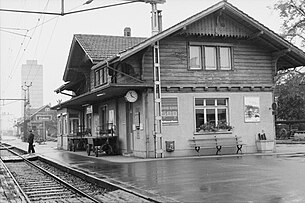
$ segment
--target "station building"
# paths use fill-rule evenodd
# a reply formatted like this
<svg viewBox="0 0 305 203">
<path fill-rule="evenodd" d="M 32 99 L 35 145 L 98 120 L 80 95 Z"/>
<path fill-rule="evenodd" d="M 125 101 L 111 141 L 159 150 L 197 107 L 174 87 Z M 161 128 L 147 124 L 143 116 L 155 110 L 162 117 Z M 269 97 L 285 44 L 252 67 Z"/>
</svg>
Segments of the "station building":
<svg viewBox="0 0 305 203">
<path fill-rule="evenodd" d="M 193 156 L 199 154 L 190 144 L 191 140 L 219 136 L 217 137 L 239 136 L 244 144 L 242 149 L 243 153 L 257 153 L 257 134 L 264 132 L 267 140 L 275 140 L 274 99 L 274 79 L 278 71 L 305 65 L 305 53 L 260 23 L 226 1 L 222 1 L 149 38 L 141 38 L 131 37 L 129 32 L 124 36 L 87 35 L 81 34 L 74 35 L 63 79 L 66 83 L 57 89 L 56 93 L 72 92 L 71 99 L 55 106 L 59 123 L 58 147 L 69 149 L 73 140 L 77 139 L 88 145 L 86 138 L 108 136 L 116 136 L 118 148 L 117 153 L 146 158 L 157 157 Z M 199 151 L 200 155 L 216 154 L 214 149 L 208 149 Z M 234 153 L 234 149 L 226 149 L 224 153 Z"/>
</svg>

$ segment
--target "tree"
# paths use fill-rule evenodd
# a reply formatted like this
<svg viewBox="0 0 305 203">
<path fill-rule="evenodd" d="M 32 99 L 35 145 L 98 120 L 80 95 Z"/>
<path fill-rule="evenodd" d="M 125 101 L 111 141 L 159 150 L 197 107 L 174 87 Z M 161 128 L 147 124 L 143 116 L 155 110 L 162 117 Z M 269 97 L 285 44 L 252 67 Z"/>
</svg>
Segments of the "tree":
<svg viewBox="0 0 305 203">
<path fill-rule="evenodd" d="M 275 95 L 277 99 L 278 107 L 277 115 L 278 119 L 291 120 L 305 120 L 305 83 L 303 67 L 299 67 L 295 68 L 281 71 L 278 72 L 276 80 L 276 86 Z M 282 26 L 282 37 L 294 44 L 300 44 L 302 48 L 305 48 L 305 0 L 278 0 L 274 7 L 275 10 L 278 11 L 280 16 L 283 21 Z"/>
<path fill-rule="evenodd" d="M 276 86 L 275 95 L 276 96 L 278 105 L 277 114 L 278 119 L 289 120 L 305 120 L 305 87 L 304 74 L 298 71 L 289 71 L 278 79 Z"/>
<path fill-rule="evenodd" d="M 274 7 L 275 10 L 278 11 L 280 16 L 283 21 L 282 27 L 283 31 L 282 36 L 286 39 L 292 42 L 296 43 L 300 43 L 302 47 L 305 47 L 305 0 L 278 0 Z"/>
</svg>

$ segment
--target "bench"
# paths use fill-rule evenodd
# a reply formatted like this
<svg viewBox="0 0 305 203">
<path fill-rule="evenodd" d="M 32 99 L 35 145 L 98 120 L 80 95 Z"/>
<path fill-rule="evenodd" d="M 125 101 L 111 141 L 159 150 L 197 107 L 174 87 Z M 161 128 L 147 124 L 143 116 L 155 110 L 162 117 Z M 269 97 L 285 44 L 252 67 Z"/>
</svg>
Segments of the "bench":
<svg viewBox="0 0 305 203">
<path fill-rule="evenodd" d="M 193 139 L 190 139 L 190 144 L 196 151 L 199 155 L 200 149 L 216 149 L 216 155 L 217 155 L 222 152 L 221 151 L 222 148 L 229 148 L 235 147 L 236 149 L 236 154 L 238 154 L 240 152 L 242 155 L 242 146 L 244 145 L 241 140 L 241 137 L 235 136 L 222 137 L 218 137 L 215 135 L 214 137 L 206 138 L 197 138 L 193 137 Z"/>
</svg>

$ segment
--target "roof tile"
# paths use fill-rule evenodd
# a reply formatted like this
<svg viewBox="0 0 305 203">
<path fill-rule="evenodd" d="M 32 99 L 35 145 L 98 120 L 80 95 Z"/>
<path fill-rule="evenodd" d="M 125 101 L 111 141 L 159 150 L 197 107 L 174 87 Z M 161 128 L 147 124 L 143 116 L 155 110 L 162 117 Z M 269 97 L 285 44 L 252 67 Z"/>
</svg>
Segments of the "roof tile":
<svg viewBox="0 0 305 203">
<path fill-rule="evenodd" d="M 79 43 L 93 61 L 100 61 L 105 60 L 117 54 L 138 44 L 146 39 L 147 38 L 137 37 L 133 37 L 115 36 L 99 35 L 79 34 L 75 34 L 74 36 Z"/>
</svg>

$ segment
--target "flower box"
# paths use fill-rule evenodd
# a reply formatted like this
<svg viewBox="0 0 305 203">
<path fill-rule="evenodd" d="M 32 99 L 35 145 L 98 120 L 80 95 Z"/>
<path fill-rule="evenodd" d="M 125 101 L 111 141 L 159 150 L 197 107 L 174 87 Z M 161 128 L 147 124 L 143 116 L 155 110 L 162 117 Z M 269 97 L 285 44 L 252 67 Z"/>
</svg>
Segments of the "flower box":
<svg viewBox="0 0 305 203">
<path fill-rule="evenodd" d="M 256 143 L 258 152 L 263 153 L 270 152 L 274 152 L 275 150 L 275 141 L 273 140 L 257 140 Z"/>
</svg>

